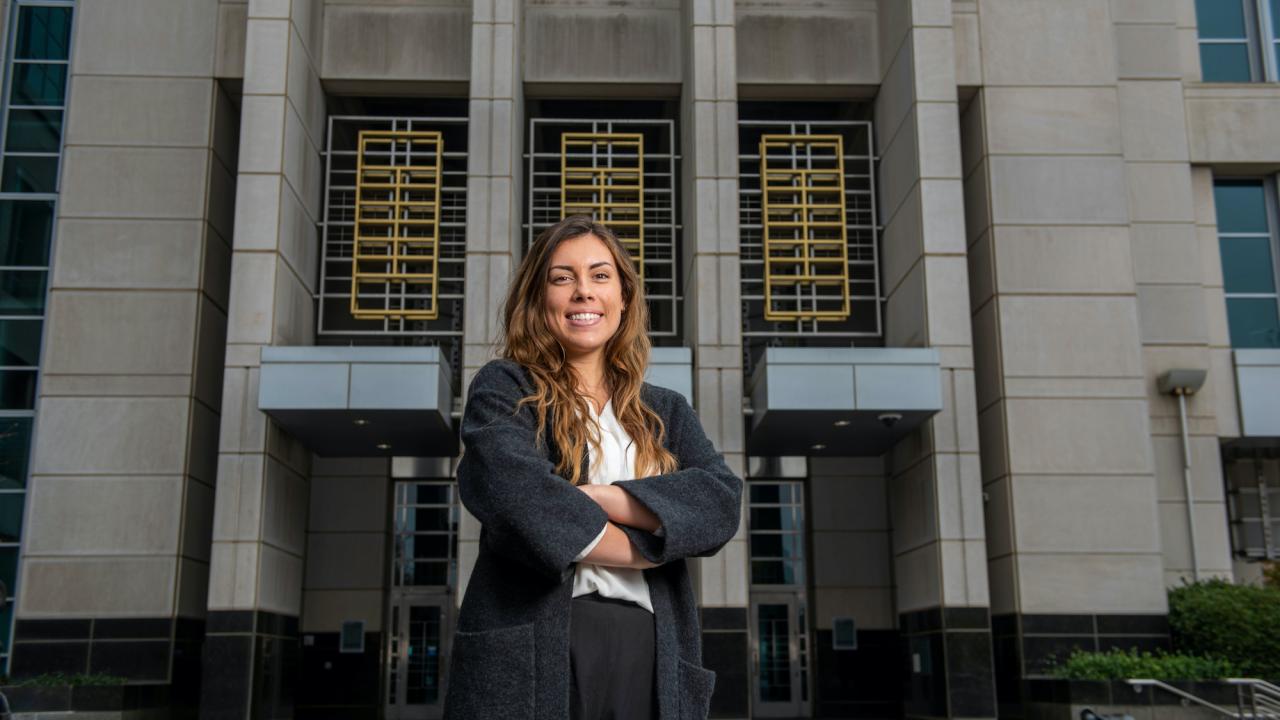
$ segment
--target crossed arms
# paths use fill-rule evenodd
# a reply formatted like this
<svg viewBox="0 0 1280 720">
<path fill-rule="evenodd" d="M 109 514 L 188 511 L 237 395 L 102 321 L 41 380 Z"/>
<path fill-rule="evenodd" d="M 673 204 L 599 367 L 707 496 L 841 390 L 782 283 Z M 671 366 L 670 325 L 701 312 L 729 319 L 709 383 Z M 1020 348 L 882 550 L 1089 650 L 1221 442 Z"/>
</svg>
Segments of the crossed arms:
<svg viewBox="0 0 1280 720">
<path fill-rule="evenodd" d="M 740 523 L 743 481 L 730 470 L 703 431 L 697 417 L 684 399 L 673 393 L 662 398 L 667 408 L 657 408 L 666 422 L 670 450 L 676 455 L 681 469 L 670 473 L 626 480 L 588 490 L 573 485 L 555 473 L 553 462 L 536 446 L 536 415 L 529 405 L 512 414 L 516 404 L 527 392 L 520 367 L 509 361 L 490 361 L 472 380 L 461 425 L 461 436 L 466 449 L 457 469 L 460 500 L 485 528 L 481 538 L 491 550 L 522 564 L 553 581 L 562 581 L 572 574 L 575 557 L 604 531 L 604 536 L 584 559 L 599 564 L 641 568 L 660 565 L 682 558 L 712 556 L 736 534 Z M 647 530 L 661 527 L 661 535 Z"/>
</svg>

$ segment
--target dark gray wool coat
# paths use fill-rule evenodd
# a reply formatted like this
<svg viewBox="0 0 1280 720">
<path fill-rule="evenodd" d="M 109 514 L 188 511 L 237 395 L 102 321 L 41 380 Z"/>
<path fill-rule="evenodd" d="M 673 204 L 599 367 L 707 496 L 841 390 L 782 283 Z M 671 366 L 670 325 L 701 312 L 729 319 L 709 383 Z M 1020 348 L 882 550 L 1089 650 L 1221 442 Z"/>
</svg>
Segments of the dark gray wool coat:
<svg viewBox="0 0 1280 720">
<path fill-rule="evenodd" d="M 444 711 L 444 720 L 568 720 L 570 712 L 570 619 L 575 557 L 597 534 L 609 517 L 595 501 L 554 471 L 557 456 L 553 441 L 535 444 L 536 410 L 531 404 L 514 411 L 518 400 L 532 392 L 532 384 L 521 365 L 499 358 L 481 368 L 471 382 L 461 425 L 464 453 L 456 472 L 461 502 L 482 524 L 479 553 L 463 598 L 452 643 Z M 736 534 L 740 521 L 743 480 L 731 471 L 705 434 L 694 411 L 680 393 L 644 383 L 641 398 L 663 418 L 667 432 L 666 447 L 679 459 L 679 471 L 615 482 L 659 517 L 665 536 L 620 525 L 644 557 L 659 566 L 643 570 L 654 611 L 658 720 L 705 720 L 716 674 L 702 666 L 698 609 L 684 558 L 713 556 Z"/>
</svg>

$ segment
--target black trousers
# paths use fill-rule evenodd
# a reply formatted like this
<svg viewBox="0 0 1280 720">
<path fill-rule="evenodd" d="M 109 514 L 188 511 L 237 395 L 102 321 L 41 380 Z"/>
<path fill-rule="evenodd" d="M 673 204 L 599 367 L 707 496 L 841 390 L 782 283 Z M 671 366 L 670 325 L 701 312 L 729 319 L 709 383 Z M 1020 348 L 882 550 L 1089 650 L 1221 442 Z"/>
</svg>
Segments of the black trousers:
<svg viewBox="0 0 1280 720">
<path fill-rule="evenodd" d="M 571 662 L 571 720 L 653 720 L 657 715 L 653 613 L 633 602 L 603 596 L 593 592 L 572 599 L 570 658 Z"/>
</svg>

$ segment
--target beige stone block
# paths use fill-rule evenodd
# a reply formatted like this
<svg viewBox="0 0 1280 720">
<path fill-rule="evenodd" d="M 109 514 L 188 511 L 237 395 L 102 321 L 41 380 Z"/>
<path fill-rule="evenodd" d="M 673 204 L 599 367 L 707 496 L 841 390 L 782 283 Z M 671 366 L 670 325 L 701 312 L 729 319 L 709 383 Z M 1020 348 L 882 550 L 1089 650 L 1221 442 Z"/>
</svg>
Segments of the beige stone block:
<svg viewBox="0 0 1280 720">
<path fill-rule="evenodd" d="M 1018 581 L 1016 556 L 1012 555 L 1001 556 L 988 562 L 988 577 L 991 604 L 990 608 L 992 614 L 1003 614 L 1015 612 L 1019 609 L 1018 592 Z"/>
<path fill-rule="evenodd" d="M 306 585 L 308 589 L 365 589 L 374 590 L 382 588 L 386 561 L 384 547 L 386 543 L 386 533 L 310 533 L 307 540 L 306 567 Z"/>
<path fill-rule="evenodd" d="M 1222 289 L 1224 285 L 1222 272 L 1220 242 L 1216 228 L 1197 224 L 1196 229 L 1197 249 L 1200 260 L 1199 271 L 1199 280 L 1203 286 Z"/>
<path fill-rule="evenodd" d="M 908 194 L 895 213 L 884 225 L 882 233 L 881 253 L 882 281 L 884 288 L 894 289 L 901 283 L 904 275 L 922 261 L 924 250 L 923 243 L 925 239 L 921 201 L 921 185 L 917 183 L 910 188 Z"/>
<path fill-rule="evenodd" d="M 233 252 L 230 291 L 231 300 L 228 312 L 228 343 L 243 343 L 272 344 L 272 329 L 277 311 L 275 300 L 278 270 L 277 255 L 269 252 L 238 252 Z"/>
<path fill-rule="evenodd" d="M 307 520 L 309 505 L 307 482 L 274 457 L 267 456 L 264 466 L 263 485 L 263 510 L 261 536 L 265 542 L 289 554 L 301 556 L 305 551 Z"/>
<path fill-rule="evenodd" d="M 97 373 L 179 374 L 192 372 L 197 294 L 192 292 L 117 292 L 61 291 L 52 294 L 49 310 L 48 346 L 44 366 L 48 373 Z"/>
<path fill-rule="evenodd" d="M 902 211 L 904 202 L 920 178 L 920 150 L 917 138 L 917 118 L 915 110 L 918 104 L 909 111 L 902 125 L 883 151 L 880 166 L 881 192 L 879 200 L 881 204 L 882 216 L 886 222 L 892 222 L 898 212 Z"/>
<path fill-rule="evenodd" d="M 1066 157 L 995 156 L 988 159 L 991 177 L 991 204 L 993 221 L 997 223 L 1026 224 L 1126 225 L 1129 219 L 1126 203 L 1125 167 L 1121 158 L 1104 156 Z"/>
<path fill-rule="evenodd" d="M 310 504 L 308 532 L 386 532 L 388 528 L 388 482 L 385 475 L 377 476 L 366 476 L 312 477 L 310 481 Z"/>
<path fill-rule="evenodd" d="M 938 506 L 936 470 L 932 462 L 924 461 L 913 465 L 904 472 L 890 479 L 890 508 L 893 532 L 893 547 L 895 554 L 900 555 L 938 541 Z"/>
<path fill-rule="evenodd" d="M 177 612 L 180 616 L 192 618 L 204 618 L 207 614 L 209 567 L 207 563 L 194 561 L 187 558 L 180 558 L 178 563 L 179 569 L 177 600 Z"/>
<path fill-rule="evenodd" d="M 1134 275 L 1136 282 L 1146 284 L 1175 284 L 1200 283 L 1201 273 L 1201 248 L 1196 226 L 1189 223 L 1134 223 L 1131 227 L 1131 232 Z"/>
<path fill-rule="evenodd" d="M 1135 222 L 1194 222 L 1194 200 L 1192 194 L 1189 169 L 1186 165 L 1178 163 L 1128 163 L 1130 210 L 1131 220 Z"/>
<path fill-rule="evenodd" d="M 90 395 L 100 397 L 116 396 L 143 397 L 184 396 L 192 393 L 193 382 L 190 375 L 157 376 L 153 375 L 105 375 L 99 374 L 77 375 L 64 375 L 45 372 L 41 377 L 40 396 L 45 397 Z"/>
<path fill-rule="evenodd" d="M 634 8 L 628 13 L 604 12 L 583 12 L 580 8 L 532 5 L 524 14 L 523 41 L 525 82 L 622 82 L 679 83 L 682 77 L 681 18 L 678 8 Z M 592 57 L 594 61 L 584 65 L 582 57 Z M 576 49 L 571 53 L 562 50 L 571 47 Z M 502 45 L 495 41 L 495 49 Z M 505 26 L 497 25 L 498 32 Z"/>
<path fill-rule="evenodd" d="M 988 607 L 990 603 L 985 555 L 985 545 L 980 539 L 976 541 L 946 541 L 941 544 L 943 583 L 943 603 L 948 606 Z"/>
<path fill-rule="evenodd" d="M 968 270 L 971 312 L 975 314 L 982 305 L 992 299 L 994 294 L 995 270 L 992 249 L 992 232 L 984 231 L 967 249 L 966 258 L 968 265 Z"/>
<path fill-rule="evenodd" d="M 1067 376 L 1117 376 L 1140 377 L 1142 373 L 1141 357 L 1134 339 L 1138 331 L 1138 319 L 1134 301 L 1130 297 L 1044 296 L 1005 296 L 1000 301 L 1000 335 L 1010 340 L 1003 343 L 1003 368 L 1006 376 Z"/>
<path fill-rule="evenodd" d="M 813 615 L 815 623 L 819 628 L 830 629 L 835 617 L 853 617 L 857 629 L 896 629 L 897 616 L 894 610 L 893 588 L 846 588 L 817 586 L 813 593 L 814 602 Z"/>
<path fill-rule="evenodd" d="M 215 46 L 216 50 L 213 73 L 215 77 L 224 78 L 243 79 L 244 71 L 245 39 L 247 24 L 247 4 L 219 3 Z"/>
<path fill-rule="evenodd" d="M 1199 164 L 1258 163 L 1275 163 L 1280 160 L 1280 124 L 1274 121 L 1280 110 L 1280 90 L 1275 85 L 1248 89 L 1245 94 L 1226 89 L 1210 88 L 1188 91 L 1185 105 L 1186 109 L 1191 162 Z"/>
<path fill-rule="evenodd" d="M 339 632 L 346 621 L 364 621 L 365 632 L 381 632 L 384 609 L 383 593 L 379 590 L 308 590 L 303 593 L 304 610 L 300 625 L 302 633 Z"/>
<path fill-rule="evenodd" d="M 288 20 L 250 19 L 246 27 L 245 72 L 243 91 L 246 95 L 260 94 L 283 95 L 286 90 L 286 79 L 289 60 L 288 55 L 290 24 Z"/>
<path fill-rule="evenodd" d="M 923 264 L 916 264 L 897 287 L 890 289 L 887 295 L 884 320 L 886 347 L 922 347 L 929 344 L 929 333 L 928 320 L 925 309 L 926 305 L 924 281 L 925 276 Z"/>
<path fill-rule="evenodd" d="M 39 405 L 32 474 L 80 475 L 107 474 L 177 475 L 183 472 L 186 453 L 186 431 L 190 400 L 186 398 L 59 398 L 42 398 Z"/>
<path fill-rule="evenodd" d="M 280 173 L 283 166 L 285 135 L 285 116 L 287 103 L 284 95 L 247 95 L 242 99 L 241 126 L 238 166 L 241 173 Z"/>
<path fill-rule="evenodd" d="M 1173 24 L 1125 24 L 1114 24 L 1118 76 L 1127 79 L 1162 79 L 1179 80 L 1182 74 L 1178 51 L 1176 29 Z"/>
<path fill-rule="evenodd" d="M 966 241 L 963 225 L 955 221 L 964 214 L 964 188 L 961 180 L 953 179 L 923 179 L 918 185 L 922 218 L 923 243 L 925 252 L 962 254 L 965 250 Z"/>
<path fill-rule="evenodd" d="M 1020 377 L 1006 376 L 1004 380 L 1005 397 L 1012 398 L 1099 398 L 1122 399 L 1143 399 L 1146 395 L 1144 387 L 1146 380 L 1140 377 L 1124 378 L 1092 377 Z"/>
<path fill-rule="evenodd" d="M 1163 161 L 1186 162 L 1189 157 L 1186 119 L 1181 83 L 1177 81 L 1124 81 L 1118 87 L 1120 119 L 1124 151 L 1127 159 L 1139 161 Z"/>
<path fill-rule="evenodd" d="M 65 137 L 67 145 L 99 145 L 208 147 L 210 138 L 211 112 L 213 85 L 211 79 L 195 78 L 134 77 L 90 75 L 74 75 L 71 84 L 71 95 L 76 101 L 69 107 Z"/>
<path fill-rule="evenodd" d="M 1116 66 L 1109 4 L 1108 0 L 1083 0 L 1067 3 L 1050 0 L 983 0 L 980 14 L 984 76 L 988 86 L 999 85 L 1107 85 L 1114 83 Z"/>
<path fill-rule="evenodd" d="M 1220 503 L 1194 503 L 1196 558 L 1201 572 L 1214 571 L 1229 571 L 1231 567 L 1231 556 L 1226 507 Z M 1161 502 L 1159 509 L 1165 570 L 1171 571 L 1184 571 L 1189 581 L 1193 579 L 1192 574 L 1191 545 L 1186 502 Z"/>
<path fill-rule="evenodd" d="M 1146 401 L 1142 400 L 1112 399 L 1009 399 L 1004 402 L 1008 416 L 1008 447 L 1011 470 L 1016 473 L 1059 474 L 1144 474 L 1152 471 Z"/>
<path fill-rule="evenodd" d="M 258 454 L 236 454 L 224 453 L 219 458 L 214 507 L 213 541 L 251 541 L 261 537 L 263 494 L 263 468 L 265 456 Z"/>
<path fill-rule="evenodd" d="M 971 87 L 983 85 L 981 54 L 981 37 L 977 14 L 963 13 L 955 13 L 954 18 L 954 43 L 956 52 L 955 67 L 956 82 L 958 87 Z"/>
<path fill-rule="evenodd" d="M 1113 20 L 1118 23 L 1147 23 L 1173 25 L 1177 23 L 1180 0 L 1121 0 L 1111 0 L 1112 4 L 1111 8 Z"/>
<path fill-rule="evenodd" d="M 972 341 L 969 323 L 967 275 L 967 264 L 963 257 L 931 255 L 924 258 L 926 304 L 927 332 L 930 345 L 969 346 Z"/>
<path fill-rule="evenodd" d="M 1151 476 L 1094 476 L 1014 475 L 1012 482 L 1012 505 L 1016 548 L 1019 553 L 1156 553 L 1160 551 L 1159 525 L 1156 511 L 1155 482 Z"/>
<path fill-rule="evenodd" d="M 124 220 L 87 220 L 65 219 L 59 223 L 52 282 L 53 288 L 194 289 L 200 286 L 201 248 L 204 225 L 200 221 Z"/>
<path fill-rule="evenodd" d="M 216 483 L 217 465 L 217 435 L 220 419 L 219 415 L 207 405 L 196 400 L 192 405 L 192 421 L 189 436 L 188 463 L 188 477 L 211 486 Z"/>
<path fill-rule="evenodd" d="M 1006 405 L 1009 401 L 999 397 L 980 409 L 978 417 L 983 479 L 984 486 L 989 483 L 1008 474 L 1010 470 L 1009 447 L 1012 441 L 1008 434 L 1009 424 Z"/>
<path fill-rule="evenodd" d="M 1114 87 L 1080 87 L 1060 88 L 1038 87 L 988 87 L 981 94 L 986 122 L 985 140 L 991 152 L 999 154 L 1117 154 L 1122 150 L 1117 92 Z"/>
<path fill-rule="evenodd" d="M 1192 435 L 1190 439 L 1191 457 L 1191 479 L 1192 497 L 1197 502 L 1224 502 L 1224 488 L 1218 439 L 1210 436 Z M 1177 436 L 1164 436 L 1158 435 L 1151 438 L 1160 500 L 1185 502 L 1184 457 L 1181 438 Z"/>
<path fill-rule="evenodd" d="M 833 5 L 818 11 L 778 12 L 772 8 L 751 8 L 738 3 L 736 10 L 736 75 L 740 84 L 776 85 L 789 83 L 828 85 L 874 85 L 879 83 L 885 62 L 881 57 L 882 47 L 891 52 L 899 43 L 884 38 L 879 30 L 876 10 L 849 4 Z"/>
<path fill-rule="evenodd" d="M 966 177 L 964 181 L 964 213 L 966 238 L 971 239 L 977 237 L 992 225 L 991 191 L 991 178 L 987 158 L 984 157 Z"/>
<path fill-rule="evenodd" d="M 992 230 L 998 291 L 1002 293 L 1133 293 L 1133 271 L 1127 229 L 1120 227 L 997 227 Z"/>
<path fill-rule="evenodd" d="M 957 107 L 954 102 L 920 102 L 915 107 L 918 126 L 917 133 L 919 145 L 920 178 L 960 179 L 962 171 Z"/>
<path fill-rule="evenodd" d="M 1241 433 L 1240 429 L 1234 366 L 1230 349 L 1213 346 L 1210 350 L 1210 368 L 1206 382 L 1213 384 L 1213 395 L 1215 402 L 1215 416 L 1217 421 L 1218 435 L 1224 439 L 1239 437 Z"/>
<path fill-rule="evenodd" d="M 41 476 L 38 482 L 32 484 L 29 508 L 30 520 L 24 550 L 25 557 L 54 556 L 153 555 L 177 553 L 183 480 L 179 477 L 75 477 Z"/>
<path fill-rule="evenodd" d="M 303 560 L 297 556 L 281 550 L 269 544 L 260 545 L 261 557 L 258 605 L 261 609 L 296 616 L 301 615 L 301 607 L 303 580 Z"/>
<path fill-rule="evenodd" d="M 1115 554 L 1019 554 L 1017 558 L 1020 610 L 1025 613 L 1117 613 L 1162 614 L 1167 612 L 1161 556 L 1157 554 Z"/>
<path fill-rule="evenodd" d="M 895 578 L 897 594 L 897 608 L 899 613 L 936 606 L 940 604 L 942 599 L 942 576 L 938 549 L 931 544 L 908 552 L 897 555 L 895 559 Z"/>
<path fill-rule="evenodd" d="M 1140 285 L 1137 290 L 1141 327 L 1141 338 L 1144 343 L 1175 344 L 1205 344 L 1208 340 L 1206 314 L 1203 288 L 1197 285 Z"/>
<path fill-rule="evenodd" d="M 221 408 L 222 370 L 224 366 L 226 330 L 226 317 L 222 310 L 205 294 L 200 297 L 198 334 L 196 344 L 194 391 L 196 398 L 210 408 Z M 215 422 L 214 437 L 217 434 Z"/>
<path fill-rule="evenodd" d="M 22 579 L 18 589 L 18 605 L 23 608 L 23 617 L 30 619 L 68 617 L 151 617 L 172 615 L 175 592 L 176 557 L 113 557 L 28 559 L 24 562 Z"/>
<path fill-rule="evenodd" d="M 955 53 L 953 34 L 950 27 L 914 27 L 912 32 L 913 67 L 917 101 L 932 102 L 954 103 L 957 99 L 954 63 Z"/>
<path fill-rule="evenodd" d="M 118 0 L 111 3 L 89 3 L 77 9 L 77 27 L 94 28 L 93 32 L 78 32 L 75 36 L 73 74 L 212 77 L 218 4 L 207 0 Z M 147 43 L 121 42 L 119 38 L 146 37 Z"/>
<path fill-rule="evenodd" d="M 282 189 L 280 214 L 281 218 L 279 240 L 282 258 L 295 278 L 314 294 L 318 292 L 320 254 L 321 242 L 320 232 L 301 201 L 286 182 Z"/>
<path fill-rule="evenodd" d="M 1205 319 L 1208 344 L 1215 347 L 1227 347 L 1231 345 L 1227 321 L 1224 290 L 1219 287 L 1203 287 L 1204 296 L 1203 309 Z"/>
<path fill-rule="evenodd" d="M 1001 352 L 998 328 L 998 300 L 994 298 L 976 309 L 972 316 L 973 350 L 975 369 L 975 395 L 977 408 L 983 408 L 1003 395 L 1003 371 L 1001 363 Z"/>
<path fill-rule="evenodd" d="M 989 557 L 1000 557 L 1015 551 L 1014 538 L 1013 490 L 1013 478 L 1005 476 L 990 483 L 983 488 L 985 499 L 983 503 L 985 539 Z"/>
<path fill-rule="evenodd" d="M 844 586 L 871 587 L 889 587 L 893 582 L 890 567 L 889 535 L 884 532 L 842 532 L 825 531 L 812 533 L 814 583 Z"/>
<path fill-rule="evenodd" d="M 208 151 L 202 149 L 121 147 L 80 147 L 66 148 L 62 168 L 60 218 L 110 218 L 203 219 L 205 212 Z"/>
</svg>

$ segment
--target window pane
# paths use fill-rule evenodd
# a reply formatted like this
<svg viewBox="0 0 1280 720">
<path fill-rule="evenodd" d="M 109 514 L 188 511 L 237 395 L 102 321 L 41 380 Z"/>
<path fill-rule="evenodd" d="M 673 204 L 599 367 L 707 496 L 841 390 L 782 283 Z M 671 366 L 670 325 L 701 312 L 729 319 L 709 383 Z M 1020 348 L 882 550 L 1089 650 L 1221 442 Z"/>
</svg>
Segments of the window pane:
<svg viewBox="0 0 1280 720">
<path fill-rule="evenodd" d="M 0 320 L 0 365 L 34 367 L 38 365 L 38 359 L 42 326 L 42 320 L 28 320 L 14 319 L 12 320 Z"/>
<path fill-rule="evenodd" d="M 1278 317 L 1277 302 L 1275 298 L 1233 298 L 1226 298 L 1231 343 L 1234 348 L 1280 348 L 1280 317 Z"/>
<path fill-rule="evenodd" d="M 2 418 L 0 422 L 0 488 L 24 488 L 26 484 L 26 473 L 32 422 L 31 418 Z"/>
<path fill-rule="evenodd" d="M 15 57 L 19 59 L 68 59 L 68 53 L 71 23 L 71 8 L 59 7 L 24 7 L 20 10 L 16 42 Z"/>
<path fill-rule="evenodd" d="M 0 179 L 0 191 L 9 192 L 54 193 L 56 189 L 58 157 L 7 156 L 4 160 L 3 175 Z"/>
<path fill-rule="evenodd" d="M 1227 293 L 1276 293 L 1276 286 L 1274 282 L 1272 259 L 1269 237 L 1228 237 L 1219 239 L 1224 279 L 1224 288 Z"/>
<path fill-rule="evenodd" d="M 10 270 L 0 272 L 0 315 L 43 315 L 47 272 L 43 270 L 28 271 Z"/>
<path fill-rule="evenodd" d="M 16 581 L 18 558 L 18 547 L 4 547 L 0 549 L 0 579 L 7 590 L 6 594 L 12 598 L 16 585 Z"/>
<path fill-rule="evenodd" d="M 53 224 L 53 201 L 41 200 L 0 200 L 0 265 L 26 265 L 43 266 L 48 264 L 50 240 Z"/>
<path fill-rule="evenodd" d="M 13 86 L 11 101 L 13 105 L 63 105 L 67 66 L 62 64 L 16 63 L 13 66 Z"/>
<path fill-rule="evenodd" d="M 1245 18 L 1242 0 L 1196 0 L 1196 13 L 1199 38 L 1246 38 Z"/>
<path fill-rule="evenodd" d="M 29 410 L 34 409 L 34 399 L 35 395 L 37 371 L 33 370 L 10 370 L 0 371 L 0 408 L 11 410 Z"/>
<path fill-rule="evenodd" d="M 9 543 L 19 543 L 23 511 L 23 504 L 26 493 L 0 493 L 0 542 Z"/>
<path fill-rule="evenodd" d="M 1268 233 L 1264 184 L 1260 181 L 1217 181 L 1214 185 L 1214 195 L 1219 233 Z"/>
<path fill-rule="evenodd" d="M 59 152 L 61 135 L 63 112 L 59 110 L 32 109 L 34 110 L 11 110 L 5 148 L 8 152 Z"/>
<path fill-rule="evenodd" d="M 1240 44 L 1200 44 L 1200 51 L 1202 70 L 1202 79 L 1206 82 L 1248 82 L 1252 81 L 1247 45 L 1241 42 Z"/>
</svg>

